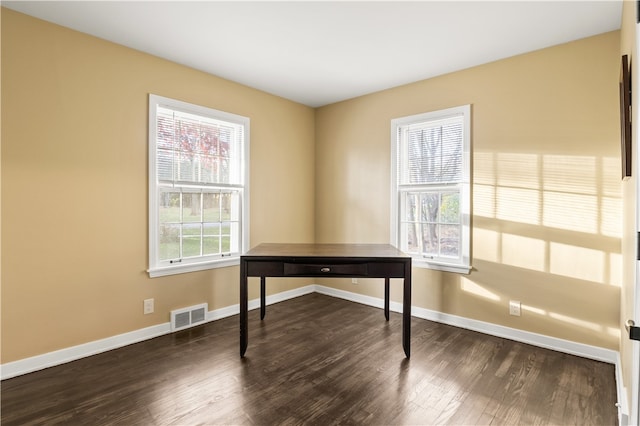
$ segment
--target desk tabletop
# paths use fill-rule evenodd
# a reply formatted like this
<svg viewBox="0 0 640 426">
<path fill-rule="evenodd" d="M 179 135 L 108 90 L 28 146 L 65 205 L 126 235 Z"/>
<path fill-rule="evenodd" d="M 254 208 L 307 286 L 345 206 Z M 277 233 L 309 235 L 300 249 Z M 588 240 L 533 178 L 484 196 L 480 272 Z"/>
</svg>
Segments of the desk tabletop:
<svg viewBox="0 0 640 426">
<path fill-rule="evenodd" d="M 331 257 L 335 258 L 339 257 L 358 258 L 409 258 L 411 257 L 389 244 L 320 244 L 310 243 L 306 244 L 302 243 L 263 243 L 253 248 L 244 254 L 243 257 Z"/>
</svg>

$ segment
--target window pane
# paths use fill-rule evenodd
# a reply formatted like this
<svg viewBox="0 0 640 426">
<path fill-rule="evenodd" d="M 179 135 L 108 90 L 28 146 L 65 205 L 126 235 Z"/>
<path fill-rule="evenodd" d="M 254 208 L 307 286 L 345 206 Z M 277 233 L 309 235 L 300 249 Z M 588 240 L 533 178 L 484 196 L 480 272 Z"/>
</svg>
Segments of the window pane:
<svg viewBox="0 0 640 426">
<path fill-rule="evenodd" d="M 456 117 L 445 120 L 439 120 L 403 126 L 404 131 L 399 132 L 401 149 L 402 154 L 398 155 L 400 175 L 403 183 L 412 183 L 419 184 L 449 182 L 458 182 L 462 179 L 463 129 L 463 117 Z"/>
<path fill-rule="evenodd" d="M 201 168 L 200 181 L 204 183 L 213 183 L 217 182 L 217 176 L 216 157 L 211 155 L 202 155 L 200 159 L 201 164 Z"/>
<path fill-rule="evenodd" d="M 229 243 L 228 252 L 239 252 L 240 250 L 239 243 L 239 239 L 233 237 L 239 235 L 240 231 L 240 226 L 239 222 L 232 222 L 228 225 L 230 225 L 230 238 Z M 225 247 L 226 249 L 226 244 Z"/>
<path fill-rule="evenodd" d="M 163 229 L 163 246 L 161 260 L 171 260 L 181 258 L 213 255 L 240 251 L 239 243 L 240 239 L 240 191 L 188 192 L 177 192 L 161 190 L 160 195 L 160 223 L 173 226 Z"/>
<path fill-rule="evenodd" d="M 406 222 L 401 225 L 402 245 L 402 250 L 408 253 L 419 253 L 419 247 L 417 235 L 419 235 L 419 225 L 415 223 L 406 223 Z"/>
<path fill-rule="evenodd" d="M 203 255 L 217 254 L 220 253 L 220 225 L 216 223 L 205 223 L 203 226 Z"/>
<path fill-rule="evenodd" d="M 220 238 L 220 242 L 222 253 L 229 253 L 231 250 L 231 224 L 227 223 L 223 223 L 222 225 Z"/>
<path fill-rule="evenodd" d="M 167 192 L 163 191 L 160 193 L 159 210 L 159 219 L 160 223 L 178 223 L 181 221 L 180 210 L 180 192 Z"/>
<path fill-rule="evenodd" d="M 229 130 L 230 129 L 223 129 L 220 134 L 221 140 L 219 154 L 217 160 L 219 167 L 219 176 L 220 182 L 225 183 L 232 181 L 231 174 L 231 163 L 230 158 L 232 154 L 232 148 L 233 136 Z"/>
<path fill-rule="evenodd" d="M 208 222 L 218 222 L 221 220 L 220 215 L 220 194 L 217 192 L 213 193 L 207 193 L 203 194 L 203 221 Z"/>
<path fill-rule="evenodd" d="M 441 197 L 440 218 L 441 223 L 460 223 L 459 196 L 459 192 L 449 192 L 447 193 L 442 193 Z"/>
<path fill-rule="evenodd" d="M 159 151 L 164 151 L 162 155 L 158 152 L 158 175 L 161 181 L 175 179 L 185 181 L 203 183 L 223 183 L 242 184 L 242 154 L 242 146 L 244 139 L 244 130 L 242 125 L 218 120 L 206 116 L 158 107 L 157 112 L 157 139 L 156 143 Z"/>
<path fill-rule="evenodd" d="M 231 237 L 228 235 L 224 236 L 224 234 L 221 238 L 221 247 L 222 253 L 227 253 L 231 252 Z"/>
<path fill-rule="evenodd" d="M 458 121 L 453 123 L 448 123 L 442 126 L 442 137 L 441 144 L 442 166 L 440 178 L 442 182 L 447 182 L 460 181 L 462 178 L 462 151 L 463 131 L 462 118 Z"/>
<path fill-rule="evenodd" d="M 424 255 L 431 256 L 437 256 L 439 251 L 438 248 L 438 225 L 433 223 L 429 224 L 422 224 L 422 251 Z"/>
<path fill-rule="evenodd" d="M 419 200 L 420 194 L 418 193 L 407 193 L 405 199 L 405 220 L 411 222 L 419 220 L 418 208 L 419 204 Z"/>
<path fill-rule="evenodd" d="M 196 178 L 195 168 L 194 167 L 192 154 L 187 151 L 181 151 L 176 154 L 176 158 L 178 162 L 177 167 L 177 179 L 183 181 L 194 181 Z"/>
<path fill-rule="evenodd" d="M 460 226 L 456 225 L 440 225 L 440 251 L 441 255 L 445 256 L 458 257 L 460 254 Z"/>
<path fill-rule="evenodd" d="M 427 193 L 423 193 L 421 197 L 421 213 L 420 220 L 423 222 L 433 223 L 437 222 L 440 201 L 439 200 L 439 192 L 429 192 Z"/>
<path fill-rule="evenodd" d="M 183 246 L 183 257 L 201 256 L 201 226 L 198 222 L 198 224 L 186 224 L 182 226 L 183 240 L 182 238 Z"/>
<path fill-rule="evenodd" d="M 426 128 L 411 130 L 408 134 L 409 156 L 410 183 L 418 183 L 439 182 L 441 173 L 442 135 L 441 129 L 437 127 L 435 128 Z"/>
<path fill-rule="evenodd" d="M 159 234 L 159 257 L 161 260 L 180 259 L 180 225 L 160 225 Z"/>
<path fill-rule="evenodd" d="M 159 180 L 164 180 L 168 181 L 173 180 L 173 151 L 164 149 L 158 149 L 156 160 L 157 162 L 157 171 Z"/>
<path fill-rule="evenodd" d="M 182 196 L 183 198 L 182 203 L 183 209 L 182 214 L 182 218 L 183 222 L 201 222 L 201 193 L 183 193 Z"/>
<path fill-rule="evenodd" d="M 201 138 L 200 143 L 202 154 L 202 168 L 201 181 L 212 183 L 218 182 L 218 169 L 216 160 L 218 155 L 220 142 L 219 137 L 219 127 L 214 125 L 211 123 L 201 123 Z"/>
<path fill-rule="evenodd" d="M 424 255 L 431 258 L 446 257 L 458 257 L 461 252 L 461 219 L 459 203 L 459 191 L 423 191 L 419 192 L 408 192 L 403 195 L 405 212 L 400 231 L 402 239 L 400 245 L 405 252 Z"/>
<path fill-rule="evenodd" d="M 226 222 L 228 223 L 222 223 L 221 228 L 221 248 L 223 253 L 227 253 L 230 252 L 231 242 L 230 240 L 232 227 L 230 223 Z"/>
<path fill-rule="evenodd" d="M 239 210 L 237 206 L 239 197 L 237 193 L 227 193 L 221 193 L 221 220 L 238 220 Z"/>
</svg>

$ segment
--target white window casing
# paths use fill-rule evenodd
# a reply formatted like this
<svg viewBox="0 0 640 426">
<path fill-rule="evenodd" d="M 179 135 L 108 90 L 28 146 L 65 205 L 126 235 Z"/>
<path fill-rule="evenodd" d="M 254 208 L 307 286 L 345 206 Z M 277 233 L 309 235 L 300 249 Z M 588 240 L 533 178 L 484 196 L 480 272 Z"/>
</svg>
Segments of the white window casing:
<svg viewBox="0 0 640 426">
<path fill-rule="evenodd" d="M 413 257 L 414 266 L 467 274 L 471 270 L 470 241 L 471 195 L 470 191 L 471 173 L 470 155 L 471 147 L 471 105 L 465 105 L 442 110 L 393 119 L 391 125 L 391 243 Z"/>
<path fill-rule="evenodd" d="M 248 249 L 249 229 L 249 118 L 151 94 L 149 100 L 149 276 L 153 277 L 237 265 L 241 254 Z"/>
</svg>

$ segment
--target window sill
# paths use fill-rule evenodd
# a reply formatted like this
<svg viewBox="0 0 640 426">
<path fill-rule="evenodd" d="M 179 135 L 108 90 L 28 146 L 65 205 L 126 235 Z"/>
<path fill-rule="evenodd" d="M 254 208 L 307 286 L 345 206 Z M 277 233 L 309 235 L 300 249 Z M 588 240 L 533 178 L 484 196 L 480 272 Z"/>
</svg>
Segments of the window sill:
<svg viewBox="0 0 640 426">
<path fill-rule="evenodd" d="M 183 264 L 150 268 L 147 271 L 151 279 L 152 278 L 199 271 L 200 271 L 232 266 L 239 265 L 240 257 L 238 256 L 218 260 L 204 262 Z"/>
<path fill-rule="evenodd" d="M 413 266 L 420 268 L 437 270 L 441 271 L 457 273 L 468 275 L 471 271 L 472 267 L 467 265 L 450 264 L 430 262 L 423 259 L 416 259 L 414 258 L 412 262 Z"/>
</svg>

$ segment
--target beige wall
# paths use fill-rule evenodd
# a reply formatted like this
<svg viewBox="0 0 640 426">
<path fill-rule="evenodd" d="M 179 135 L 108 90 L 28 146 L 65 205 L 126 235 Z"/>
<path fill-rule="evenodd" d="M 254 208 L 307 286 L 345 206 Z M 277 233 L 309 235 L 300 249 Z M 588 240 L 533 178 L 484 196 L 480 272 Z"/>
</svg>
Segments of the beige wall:
<svg viewBox="0 0 640 426">
<path fill-rule="evenodd" d="M 472 242 L 473 271 L 468 276 L 414 268 L 413 302 L 416 306 L 615 350 L 619 343 L 619 303 L 621 279 L 621 198 L 618 115 L 619 31 L 593 37 L 319 108 L 316 114 L 316 242 L 389 242 L 390 164 L 390 119 L 465 104 L 472 104 L 473 193 Z M 328 280 L 323 284 L 380 298 L 382 290 L 380 282 L 363 280 L 356 285 Z M 522 301 L 522 317 L 508 316 L 508 300 Z M 392 297 L 400 301 L 400 283 L 393 287 Z"/>
<path fill-rule="evenodd" d="M 414 304 L 421 307 L 612 349 L 618 349 L 621 252 L 618 107 L 619 33 L 614 32 L 339 103 L 315 110 L 185 67 L 2 9 L 2 359 L 4 363 L 167 322 L 170 309 L 207 301 L 211 309 L 237 304 L 237 267 L 151 279 L 147 274 L 147 93 L 153 93 L 251 117 L 251 246 L 263 242 L 389 242 L 389 135 L 391 118 L 470 103 L 473 111 L 473 272 L 468 276 L 414 269 Z M 363 280 L 355 287 L 348 280 L 322 283 L 373 296 L 383 295 L 379 281 Z M 309 280 L 270 280 L 270 294 L 303 285 Z M 523 301 L 523 317 L 509 317 L 507 307 L 509 298 Z M 142 316 L 142 299 L 155 297 L 156 314 Z M 400 300 L 400 284 L 393 282 L 392 299 Z M 249 295 L 257 298 L 255 285 Z"/>
<path fill-rule="evenodd" d="M 210 310 L 238 303 L 238 267 L 150 279 L 145 271 L 148 266 L 147 183 L 147 129 L 148 93 L 153 93 L 249 117 L 251 121 L 250 166 L 251 246 L 263 241 L 313 242 L 314 235 L 313 195 L 314 191 L 314 113 L 313 109 L 188 68 L 7 10 L 2 8 L 2 321 L 2 363 L 8 362 L 167 322 L 170 310 L 208 301 Z M 303 282 L 269 280 L 270 294 L 299 286 Z M 142 300 L 155 298 L 155 314 L 143 315 Z M 259 297 L 254 284 L 249 297 Z"/>
<path fill-rule="evenodd" d="M 637 193 L 637 183 L 639 167 L 636 163 L 637 156 L 637 126 L 632 126 L 632 132 L 634 137 L 632 145 L 633 155 L 632 167 L 633 171 L 631 177 L 623 183 L 623 227 L 624 231 L 622 239 L 623 267 L 623 284 L 621 288 L 620 314 L 619 323 L 622 330 L 627 319 L 634 319 L 633 308 L 636 279 L 636 262 L 637 240 L 635 232 L 637 228 L 636 219 L 638 198 Z M 636 51 L 636 2 L 624 1 L 621 34 L 621 47 L 619 55 L 629 55 L 632 72 L 632 89 L 634 84 L 633 77 L 638 74 L 636 59 L 633 55 Z M 632 347 L 634 343 L 628 339 L 628 334 L 623 333 L 620 342 L 620 353 L 623 384 L 627 390 L 627 406 L 631 407 L 631 382 L 639 379 L 633 376 L 632 363 Z M 633 100 L 632 124 L 635 118 L 639 116 L 636 106 L 638 106 L 638 90 L 632 90 Z"/>
</svg>

